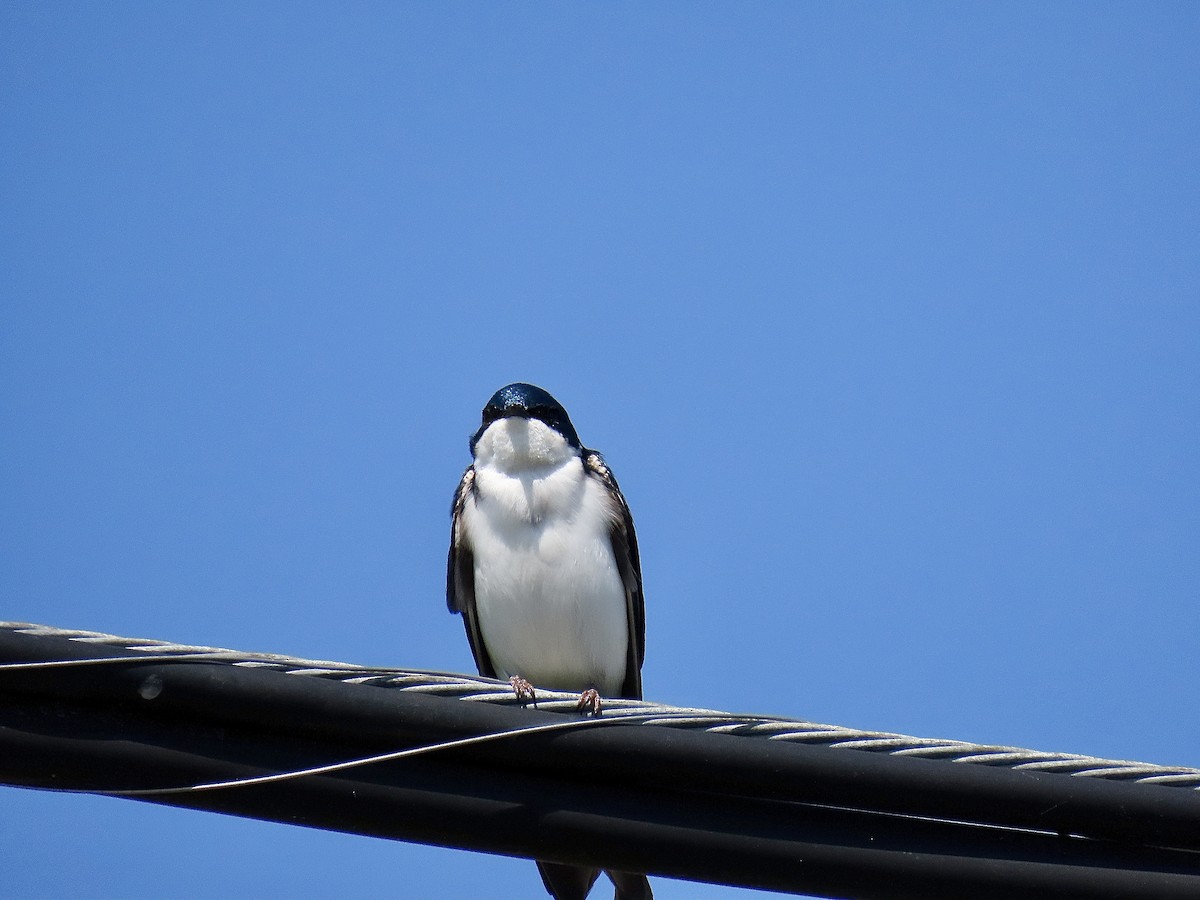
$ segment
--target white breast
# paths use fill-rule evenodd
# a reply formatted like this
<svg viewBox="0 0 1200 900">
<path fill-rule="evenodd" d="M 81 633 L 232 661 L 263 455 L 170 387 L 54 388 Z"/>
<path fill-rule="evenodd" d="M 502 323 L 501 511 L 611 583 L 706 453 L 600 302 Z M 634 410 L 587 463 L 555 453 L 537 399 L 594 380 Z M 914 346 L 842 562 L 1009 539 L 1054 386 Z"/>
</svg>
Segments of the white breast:
<svg viewBox="0 0 1200 900">
<path fill-rule="evenodd" d="M 550 428 L 535 420 L 508 418 L 492 424 L 476 444 L 475 493 L 464 505 L 462 523 L 474 553 L 476 607 L 484 642 L 500 676 L 520 675 L 538 686 L 573 691 L 594 687 L 607 696 L 618 695 L 625 675 L 628 632 L 625 592 L 612 551 L 609 533 L 615 510 L 603 485 L 586 474 L 579 453 Z"/>
</svg>

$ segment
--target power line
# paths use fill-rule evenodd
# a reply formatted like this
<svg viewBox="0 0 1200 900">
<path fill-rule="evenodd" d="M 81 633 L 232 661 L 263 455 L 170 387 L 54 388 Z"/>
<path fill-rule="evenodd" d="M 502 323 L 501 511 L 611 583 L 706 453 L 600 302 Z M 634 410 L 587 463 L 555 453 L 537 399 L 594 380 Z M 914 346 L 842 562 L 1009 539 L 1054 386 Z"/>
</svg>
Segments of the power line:
<svg viewBox="0 0 1200 900">
<path fill-rule="evenodd" d="M 1200 770 L 915 738 L 783 720 L 610 700 L 598 720 L 576 716 L 573 696 L 539 692 L 538 709 L 520 709 L 506 683 L 443 673 L 411 672 L 113 637 L 16 623 L 0 623 L 0 782 L 17 785 L 110 794 L 349 832 L 706 881 L 845 897 L 1011 896 L 1021 890 L 1043 897 L 1200 896 Z"/>
</svg>

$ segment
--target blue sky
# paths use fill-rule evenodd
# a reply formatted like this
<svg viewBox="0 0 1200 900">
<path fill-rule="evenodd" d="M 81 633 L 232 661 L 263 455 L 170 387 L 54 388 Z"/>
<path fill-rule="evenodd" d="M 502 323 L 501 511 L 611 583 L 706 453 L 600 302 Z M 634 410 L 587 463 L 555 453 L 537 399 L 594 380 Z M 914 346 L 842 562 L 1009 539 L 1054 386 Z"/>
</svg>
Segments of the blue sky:
<svg viewBox="0 0 1200 900">
<path fill-rule="evenodd" d="M 459 4 L 9 3 L 0 8 L 0 279 L 0 618 L 379 665 L 471 670 L 467 640 L 443 601 L 448 508 L 482 404 L 502 383 L 526 379 L 552 390 L 619 477 L 639 527 L 647 600 L 646 694 L 651 699 L 917 734 L 1198 766 L 1195 696 L 1200 607 L 1200 9 L 1193 4 Z M 0 846 L 10 896 L 540 897 L 531 863 L 339 835 L 122 801 L 1 789 Z M 758 895 L 656 880 L 658 900 Z"/>
</svg>

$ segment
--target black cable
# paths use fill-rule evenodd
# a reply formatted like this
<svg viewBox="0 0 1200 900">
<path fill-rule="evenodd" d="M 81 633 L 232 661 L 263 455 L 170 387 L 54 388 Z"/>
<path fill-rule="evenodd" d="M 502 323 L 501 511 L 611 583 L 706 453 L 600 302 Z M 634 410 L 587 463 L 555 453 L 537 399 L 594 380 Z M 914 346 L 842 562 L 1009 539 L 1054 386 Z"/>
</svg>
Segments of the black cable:
<svg viewBox="0 0 1200 900">
<path fill-rule="evenodd" d="M 172 661 L 56 638 L 0 631 L 0 662 L 131 657 L 127 664 L 0 672 L 0 782 L 58 789 L 114 791 L 177 787 L 296 770 L 473 736 L 565 723 L 566 731 L 508 736 L 485 743 L 294 780 L 151 798 L 161 802 L 358 833 L 702 880 L 847 897 L 1010 896 L 1021 890 L 1040 896 L 1200 896 L 1200 797 L 1191 789 L 1122 783 L 630 724 L 589 725 L 586 719 L 298 676 L 218 662 Z"/>
</svg>

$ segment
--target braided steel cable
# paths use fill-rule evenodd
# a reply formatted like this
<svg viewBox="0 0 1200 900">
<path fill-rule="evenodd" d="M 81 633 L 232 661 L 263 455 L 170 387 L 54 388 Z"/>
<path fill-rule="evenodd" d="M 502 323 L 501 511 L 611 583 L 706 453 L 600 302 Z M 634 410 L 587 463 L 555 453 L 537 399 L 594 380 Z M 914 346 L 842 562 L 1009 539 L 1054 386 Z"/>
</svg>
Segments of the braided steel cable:
<svg viewBox="0 0 1200 900">
<path fill-rule="evenodd" d="M 1172 766 L 945 739 L 925 738 L 768 716 L 734 714 L 721 711 L 663 705 L 635 700 L 605 699 L 603 718 L 622 720 L 642 726 L 692 730 L 800 744 L 947 761 L 969 765 L 1049 772 L 1085 778 L 1170 786 L 1200 791 L 1200 768 Z M 523 705 L 507 682 L 455 673 L 370 667 L 327 660 L 313 660 L 272 653 L 255 653 L 16 622 L 0 622 L 0 629 L 29 635 L 59 638 L 141 654 L 156 661 L 204 661 L 244 668 L 269 669 L 291 675 L 392 689 L 470 702 L 509 706 Z M 538 689 L 536 709 L 551 712 L 575 712 L 578 698 L 575 694 Z M 129 655 L 103 658 L 0 665 L 0 669 L 129 663 Z"/>
</svg>

